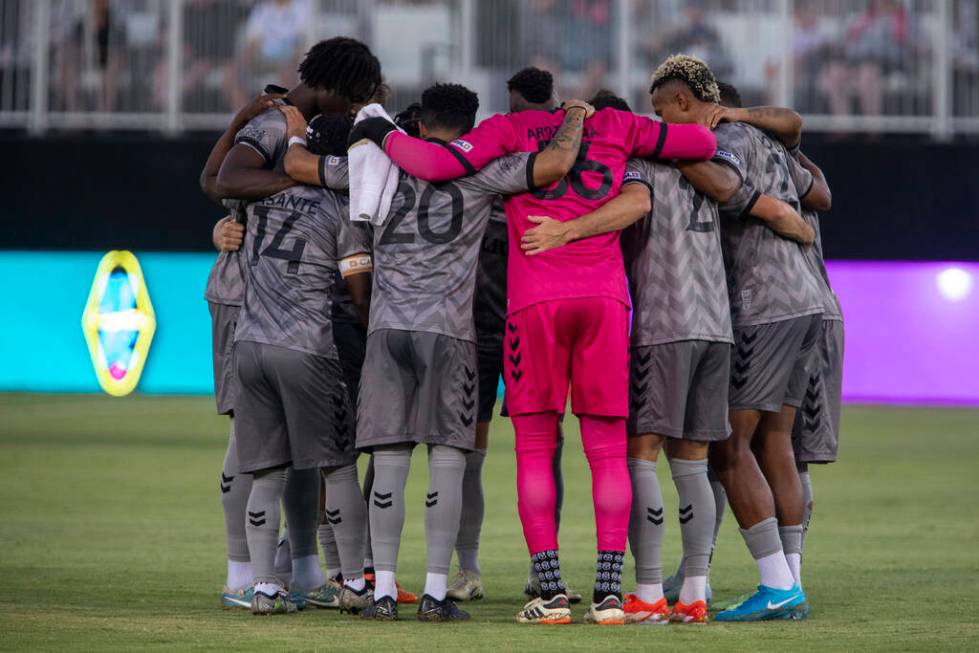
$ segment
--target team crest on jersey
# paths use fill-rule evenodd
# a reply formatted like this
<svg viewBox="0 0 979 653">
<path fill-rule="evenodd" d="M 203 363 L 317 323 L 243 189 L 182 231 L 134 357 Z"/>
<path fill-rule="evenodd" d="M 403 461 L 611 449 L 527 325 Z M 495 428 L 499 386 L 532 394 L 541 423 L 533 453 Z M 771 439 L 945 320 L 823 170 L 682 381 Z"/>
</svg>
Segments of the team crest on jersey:
<svg viewBox="0 0 979 653">
<path fill-rule="evenodd" d="M 721 149 L 717 149 L 715 154 L 715 158 L 723 159 L 737 166 L 741 166 L 741 160 L 734 153 Z"/>
<path fill-rule="evenodd" d="M 467 153 L 471 152 L 473 148 L 472 144 L 462 139 L 455 139 L 451 144 L 457 147 Z"/>
</svg>

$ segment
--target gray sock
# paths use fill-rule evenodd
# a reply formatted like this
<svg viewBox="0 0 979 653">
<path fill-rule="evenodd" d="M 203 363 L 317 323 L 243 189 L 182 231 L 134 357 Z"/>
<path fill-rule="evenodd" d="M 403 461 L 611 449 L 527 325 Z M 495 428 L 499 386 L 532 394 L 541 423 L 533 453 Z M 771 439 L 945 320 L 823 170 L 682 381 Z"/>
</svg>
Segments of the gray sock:
<svg viewBox="0 0 979 653">
<path fill-rule="evenodd" d="M 476 449 L 465 454 L 466 463 L 462 491 L 462 509 L 458 533 L 455 547 L 460 568 L 469 570 L 479 574 L 480 570 L 478 561 L 479 541 L 484 515 L 484 499 L 482 481 L 482 469 L 486 454 L 486 449 Z"/>
<path fill-rule="evenodd" d="M 454 544 L 457 540 L 462 506 L 462 488 L 466 465 L 465 452 L 452 446 L 436 445 L 429 448 L 429 485 L 425 503 L 425 524 L 427 548 L 427 572 L 438 574 L 448 574 Z"/>
<path fill-rule="evenodd" d="M 762 558 L 783 551 L 776 518 L 771 517 L 756 524 L 748 529 L 739 529 L 742 536 L 754 560 Z"/>
<path fill-rule="evenodd" d="M 352 580 L 363 577 L 364 567 L 364 540 L 367 517 L 367 509 L 358 483 L 357 468 L 354 463 L 343 467 L 323 469 L 323 474 L 326 485 L 326 519 L 333 528 L 343 577 Z"/>
<path fill-rule="evenodd" d="M 274 568 L 280 518 L 280 504 L 286 484 L 287 468 L 280 467 L 255 473 L 251 491 L 247 505 L 247 519 L 246 534 L 256 583 L 265 582 L 279 583 Z"/>
<path fill-rule="evenodd" d="M 670 460 L 671 472 L 679 497 L 679 517 L 684 559 L 684 577 L 707 576 L 713 540 L 713 531 L 715 523 L 714 496 L 707 477 L 707 460 L 686 460 L 674 458 Z"/>
<path fill-rule="evenodd" d="M 337 547 L 335 535 L 333 528 L 327 521 L 325 512 L 324 512 L 317 530 L 318 538 L 322 551 L 324 564 L 328 572 L 340 570 L 341 566 L 339 554 Z"/>
<path fill-rule="evenodd" d="M 368 512 L 371 501 L 371 492 L 374 480 L 374 458 L 372 454 L 369 458 L 363 485 L 363 494 L 365 503 L 368 507 Z M 366 519 L 365 534 L 365 557 L 364 564 L 365 568 L 370 568 L 373 572 L 373 560 L 370 525 L 370 519 Z"/>
<path fill-rule="evenodd" d="M 778 532 L 783 552 L 787 555 L 794 554 L 799 554 L 801 558 L 802 549 L 803 525 L 778 526 Z"/>
<path fill-rule="evenodd" d="M 813 506 L 813 492 L 810 474 L 807 466 L 799 470 L 800 480 L 802 484 L 804 508 L 803 521 L 803 530 L 800 551 L 804 550 L 805 542 L 811 522 Z"/>
<path fill-rule="evenodd" d="M 411 449 L 407 444 L 375 448 L 373 455 L 375 473 L 369 508 L 369 516 L 374 567 L 377 571 L 397 571 L 397 561 L 405 515 L 405 504 L 404 491 L 410 465 Z"/>
<path fill-rule="evenodd" d="M 252 475 L 239 473 L 235 439 L 234 422 L 232 417 L 229 426 L 229 441 L 221 473 L 220 486 L 222 507 L 225 521 L 228 560 L 247 563 L 250 559 L 246 535 L 246 509 L 252 484 Z"/>
<path fill-rule="evenodd" d="M 283 497 L 283 505 L 288 531 L 291 559 L 298 559 L 318 554 L 317 541 L 318 510 L 320 487 L 319 469 L 314 468 L 299 470 L 290 467 Z"/>
<path fill-rule="evenodd" d="M 708 477 L 714 497 L 715 509 L 715 521 L 712 540 L 710 559 L 712 560 L 714 550 L 722 523 L 727 504 L 727 496 L 723 485 L 712 469 L 708 465 Z"/>
<path fill-rule="evenodd" d="M 288 524 L 285 524 L 281 531 L 276 548 L 274 567 L 274 574 L 281 580 L 284 585 L 289 585 L 292 574 L 292 559 L 288 528 Z"/>
<path fill-rule="evenodd" d="M 640 584 L 655 584 L 662 583 L 662 573 L 661 552 L 664 533 L 664 510 L 660 487 L 656 471 L 656 462 L 629 457 L 628 465 L 632 486 L 632 508 L 629 523 L 629 543 L 635 562 L 636 581 Z"/>
</svg>

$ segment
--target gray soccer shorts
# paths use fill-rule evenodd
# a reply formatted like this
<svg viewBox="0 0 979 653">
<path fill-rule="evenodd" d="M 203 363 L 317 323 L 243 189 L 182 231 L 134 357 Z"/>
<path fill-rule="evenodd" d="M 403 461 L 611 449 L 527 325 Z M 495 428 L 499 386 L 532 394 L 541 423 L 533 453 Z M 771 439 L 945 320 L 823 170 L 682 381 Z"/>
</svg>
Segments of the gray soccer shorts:
<svg viewBox="0 0 979 653">
<path fill-rule="evenodd" d="M 728 388 L 731 344 L 696 340 L 690 340 L 633 348 L 630 353 L 630 413 L 627 424 L 629 436 L 651 434 L 698 441 L 715 441 L 727 439 L 730 432 L 728 421 Z"/>
<path fill-rule="evenodd" d="M 234 335 L 240 307 L 212 302 L 207 302 L 212 322 L 212 344 L 214 387 L 214 393 L 218 414 L 232 414 L 238 386 L 237 379 L 235 374 L 233 354 L 234 348 Z"/>
<path fill-rule="evenodd" d="M 816 347 L 822 315 L 816 314 L 765 324 L 734 328 L 735 344 L 731 352 L 729 404 L 731 409 L 738 410 L 752 409 L 768 412 L 779 412 L 785 404 L 798 408 L 801 404 L 807 381 L 806 366 Z"/>
<path fill-rule="evenodd" d="M 377 446 L 404 443 L 418 443 L 447 445 L 466 450 L 474 449 L 478 380 L 475 343 L 435 333 L 389 329 L 379 329 L 368 336 L 365 362 L 362 374 L 358 408 L 356 447 L 367 451 Z"/>
<path fill-rule="evenodd" d="M 344 466 L 355 462 L 353 414 L 343 373 L 338 361 L 308 353 L 247 341 L 238 341 L 235 350 L 235 363 L 240 384 L 238 396 L 235 403 L 235 422 L 236 442 L 240 471 L 248 473 L 291 463 L 297 469 Z"/>
<path fill-rule="evenodd" d="M 839 444 L 844 344 L 844 326 L 841 320 L 822 320 L 817 350 L 810 360 L 807 385 L 802 405 L 796 416 L 792 439 L 797 463 L 833 463 L 837 458 Z"/>
</svg>

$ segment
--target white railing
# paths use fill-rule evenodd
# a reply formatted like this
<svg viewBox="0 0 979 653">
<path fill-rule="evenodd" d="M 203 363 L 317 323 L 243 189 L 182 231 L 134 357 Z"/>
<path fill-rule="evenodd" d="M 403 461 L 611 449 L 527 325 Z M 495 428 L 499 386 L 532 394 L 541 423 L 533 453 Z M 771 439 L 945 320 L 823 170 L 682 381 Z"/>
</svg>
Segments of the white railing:
<svg viewBox="0 0 979 653">
<path fill-rule="evenodd" d="M 54 129 L 148 129 L 169 132 L 223 127 L 231 111 L 271 81 L 287 86 L 296 82 L 296 65 L 306 47 L 319 39 L 343 33 L 366 40 L 380 57 L 395 108 L 415 99 L 432 80 L 461 81 L 480 93 L 483 114 L 507 110 L 506 78 L 519 68 L 533 63 L 553 70 L 562 96 L 586 96 L 605 86 L 628 99 L 636 111 L 648 111 L 648 82 L 651 71 L 668 54 L 683 50 L 706 58 L 719 77 L 736 85 L 747 103 L 791 104 L 806 115 L 808 129 L 845 132 L 912 132 L 947 138 L 958 133 L 979 133 L 979 8 L 976 0 L 0 0 L 0 128 L 26 128 L 37 134 Z"/>
</svg>

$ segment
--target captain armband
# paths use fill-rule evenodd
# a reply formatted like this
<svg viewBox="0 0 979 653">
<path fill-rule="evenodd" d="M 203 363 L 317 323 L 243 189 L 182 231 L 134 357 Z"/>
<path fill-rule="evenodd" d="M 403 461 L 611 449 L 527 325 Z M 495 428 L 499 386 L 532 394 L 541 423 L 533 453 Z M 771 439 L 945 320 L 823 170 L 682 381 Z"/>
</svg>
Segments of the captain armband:
<svg viewBox="0 0 979 653">
<path fill-rule="evenodd" d="M 341 276 L 345 278 L 354 274 L 372 272 L 372 259 L 370 255 L 366 253 L 360 253 L 340 260 L 339 265 L 339 269 Z"/>
</svg>

